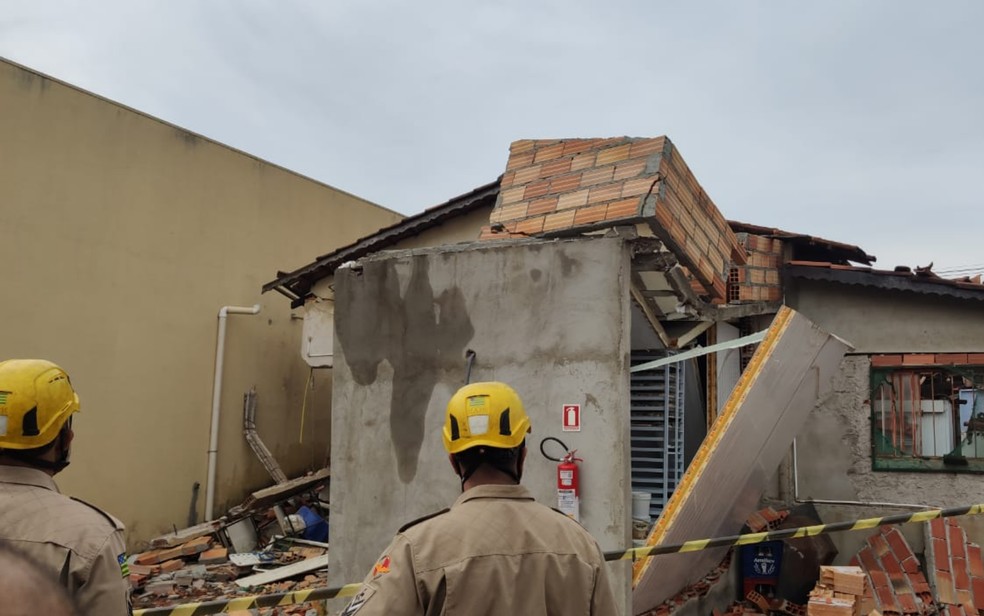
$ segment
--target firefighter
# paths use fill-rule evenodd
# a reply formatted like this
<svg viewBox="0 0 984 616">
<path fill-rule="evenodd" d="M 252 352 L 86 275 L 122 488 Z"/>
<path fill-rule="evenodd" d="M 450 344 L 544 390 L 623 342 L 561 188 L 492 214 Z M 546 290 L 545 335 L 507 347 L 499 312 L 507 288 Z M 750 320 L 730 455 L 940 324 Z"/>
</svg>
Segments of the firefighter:
<svg viewBox="0 0 984 616">
<path fill-rule="evenodd" d="M 112 516 L 84 502 L 61 494 L 52 477 L 68 466 L 73 437 L 72 416 L 80 409 L 79 400 L 67 374 L 58 366 L 46 360 L 9 360 L 0 362 L 0 541 L 28 555 L 63 585 L 84 616 L 119 616 L 131 613 L 123 525 Z"/>
<path fill-rule="evenodd" d="M 0 569 L 3 573 L 0 577 L 0 595 L 4 598 L 0 608 L 0 616 L 25 616 L 41 614 L 48 616 L 80 616 L 66 591 L 54 576 L 21 552 L 0 543 Z"/>
<path fill-rule="evenodd" d="M 618 613 L 602 552 L 590 534 L 575 521 L 557 511 L 535 502 L 529 491 L 520 484 L 527 453 L 525 439 L 532 427 L 519 396 L 512 388 L 501 382 L 472 383 L 458 390 L 448 403 L 442 435 L 453 471 L 461 479 L 462 493 L 451 508 L 404 525 L 376 563 L 341 616 L 438 616 L 520 614 L 526 616 L 584 614 L 611 616 Z"/>
</svg>

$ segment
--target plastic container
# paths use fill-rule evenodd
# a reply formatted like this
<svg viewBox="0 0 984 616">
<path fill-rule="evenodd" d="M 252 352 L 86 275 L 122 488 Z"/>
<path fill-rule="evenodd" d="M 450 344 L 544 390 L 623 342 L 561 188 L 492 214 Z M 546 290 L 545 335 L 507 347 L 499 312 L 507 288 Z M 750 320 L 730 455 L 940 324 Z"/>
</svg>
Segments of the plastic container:
<svg viewBox="0 0 984 616">
<path fill-rule="evenodd" d="M 327 521 L 322 518 L 315 512 L 306 506 L 301 506 L 298 511 L 298 515 L 303 519 L 304 527 L 303 538 L 310 540 L 322 542 L 327 541 L 329 533 L 329 527 Z"/>
<path fill-rule="evenodd" d="M 632 494 L 632 518 L 646 520 L 650 519 L 650 514 L 651 494 L 647 492 L 633 491 Z"/>
</svg>

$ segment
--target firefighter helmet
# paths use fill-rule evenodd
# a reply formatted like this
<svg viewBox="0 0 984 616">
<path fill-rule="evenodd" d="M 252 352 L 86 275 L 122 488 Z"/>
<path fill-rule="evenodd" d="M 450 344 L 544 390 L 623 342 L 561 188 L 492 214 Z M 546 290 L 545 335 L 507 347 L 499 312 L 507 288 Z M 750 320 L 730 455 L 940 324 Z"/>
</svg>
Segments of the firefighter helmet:
<svg viewBox="0 0 984 616">
<path fill-rule="evenodd" d="M 509 449 L 519 446 L 531 430 L 529 418 L 517 393 L 509 386 L 500 382 L 478 382 L 461 387 L 452 397 L 448 404 L 443 430 L 443 442 L 448 453 L 456 454 L 474 447 L 485 447 Z"/>
<path fill-rule="evenodd" d="M 44 360 L 9 360 L 0 362 L 0 449 L 24 450 L 38 448 L 54 441 L 62 427 L 72 414 L 80 410 L 79 399 L 67 375 L 57 364 Z"/>
</svg>

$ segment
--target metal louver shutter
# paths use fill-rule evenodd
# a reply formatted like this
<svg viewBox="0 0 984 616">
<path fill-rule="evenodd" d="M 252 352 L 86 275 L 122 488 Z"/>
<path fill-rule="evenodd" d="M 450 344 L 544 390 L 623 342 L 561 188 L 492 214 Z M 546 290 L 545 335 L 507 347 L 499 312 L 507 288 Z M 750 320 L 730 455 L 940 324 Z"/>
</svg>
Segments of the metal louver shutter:
<svg viewBox="0 0 984 616">
<path fill-rule="evenodd" d="M 654 518 L 659 516 L 679 482 L 684 472 L 684 405 L 685 365 L 680 363 L 672 363 L 652 370 L 631 373 L 631 403 L 630 412 L 631 452 L 631 476 L 632 490 L 649 492 L 652 496 L 650 513 Z M 637 365 L 666 357 L 670 354 L 665 351 L 634 351 L 631 356 L 631 365 Z"/>
</svg>

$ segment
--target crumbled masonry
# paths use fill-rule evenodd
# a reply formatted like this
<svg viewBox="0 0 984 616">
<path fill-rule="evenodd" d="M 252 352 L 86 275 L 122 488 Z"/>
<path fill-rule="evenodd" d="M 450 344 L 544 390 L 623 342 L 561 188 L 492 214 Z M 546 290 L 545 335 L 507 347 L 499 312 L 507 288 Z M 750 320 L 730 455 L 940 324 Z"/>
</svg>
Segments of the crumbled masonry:
<svg viewBox="0 0 984 616">
<path fill-rule="evenodd" d="M 262 500 L 266 507 L 257 507 L 257 492 L 246 502 L 231 511 L 229 517 L 174 532 L 152 540 L 148 550 L 132 555 L 129 560 L 129 579 L 131 584 L 133 608 L 137 610 L 325 587 L 329 584 L 326 567 L 301 573 L 266 584 L 242 588 L 236 582 L 262 571 L 275 572 L 284 566 L 324 556 L 328 550 L 327 543 L 308 541 L 283 535 L 274 507 L 289 509 L 298 508 L 305 503 L 317 508 L 316 499 L 298 498 L 297 490 L 287 490 L 288 496 L 269 495 Z M 323 601 L 286 606 L 233 611 L 228 614 L 274 616 L 290 615 L 319 616 L 325 614 Z M 257 548 L 253 551 L 238 555 L 225 528 L 248 519 L 256 530 Z M 305 488 L 316 492 L 328 474 L 323 472 L 291 481 Z M 283 487 L 276 486 L 261 493 Z"/>
</svg>

